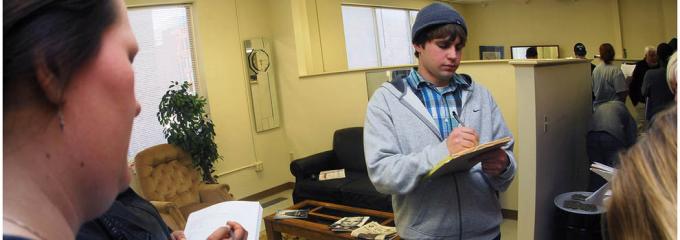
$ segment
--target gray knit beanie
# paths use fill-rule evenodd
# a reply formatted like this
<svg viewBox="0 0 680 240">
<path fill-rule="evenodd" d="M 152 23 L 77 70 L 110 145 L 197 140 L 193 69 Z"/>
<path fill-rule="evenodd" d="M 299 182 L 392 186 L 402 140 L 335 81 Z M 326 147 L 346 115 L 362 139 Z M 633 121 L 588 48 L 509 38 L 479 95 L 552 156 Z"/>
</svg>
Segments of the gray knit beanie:
<svg viewBox="0 0 680 240">
<path fill-rule="evenodd" d="M 412 28 L 412 41 L 414 41 L 419 32 L 428 27 L 434 25 L 442 24 L 446 24 L 450 23 L 460 25 L 464 30 L 467 34 L 467 27 L 463 18 L 457 11 L 450 6 L 442 3 L 433 3 L 421 9 L 417 15 L 415 22 Z"/>
</svg>

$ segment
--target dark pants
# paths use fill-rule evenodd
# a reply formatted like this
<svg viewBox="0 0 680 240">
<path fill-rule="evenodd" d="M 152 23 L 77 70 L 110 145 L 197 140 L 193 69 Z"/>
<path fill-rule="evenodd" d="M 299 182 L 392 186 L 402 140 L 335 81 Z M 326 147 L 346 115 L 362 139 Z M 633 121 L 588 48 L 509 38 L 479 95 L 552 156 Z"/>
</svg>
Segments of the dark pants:
<svg viewBox="0 0 680 240">
<path fill-rule="evenodd" d="M 625 149 L 624 144 L 607 132 L 589 132 L 587 136 L 587 152 L 590 163 L 599 162 L 612 167 L 616 167 L 618 164 L 618 152 Z M 589 184 L 588 191 L 594 192 L 607 182 L 600 176 L 592 172 L 590 172 Z"/>
</svg>

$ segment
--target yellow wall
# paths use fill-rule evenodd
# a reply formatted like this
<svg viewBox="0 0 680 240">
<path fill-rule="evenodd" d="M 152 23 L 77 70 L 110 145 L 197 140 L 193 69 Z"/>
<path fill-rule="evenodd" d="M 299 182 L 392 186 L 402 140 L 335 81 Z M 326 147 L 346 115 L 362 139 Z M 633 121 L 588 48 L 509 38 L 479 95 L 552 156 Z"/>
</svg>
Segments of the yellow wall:
<svg viewBox="0 0 680 240">
<path fill-rule="evenodd" d="M 464 59 L 479 59 L 479 45 L 503 45 L 505 49 L 505 58 L 511 58 L 510 46 L 517 45 L 551 45 L 556 44 L 560 46 L 560 57 L 573 56 L 573 46 L 577 41 L 585 44 L 588 50 L 588 56 L 595 54 L 596 46 L 603 42 L 611 42 L 618 50 L 618 45 L 614 42 L 615 34 L 614 23 L 617 17 L 612 11 L 602 11 L 614 7 L 609 1 L 531 1 L 527 4 L 510 1 L 498 1 L 485 5 L 467 5 L 465 17 L 470 29 L 469 40 Z"/>
<path fill-rule="evenodd" d="M 295 59 L 301 64 L 298 64 L 299 74 L 303 74 L 321 72 L 325 72 L 324 67 L 323 56 L 321 50 L 321 41 L 320 39 L 316 4 L 316 0 L 306 0 L 302 1 L 292 1 L 287 7 L 291 10 L 292 16 L 297 16 L 292 18 L 291 18 L 293 25 L 295 44 L 297 51 L 297 56 Z"/>
<path fill-rule="evenodd" d="M 652 0 L 648 1 L 630 0 L 603 0 L 557 1 L 540 0 L 536 1 L 491 1 L 485 4 L 452 4 L 465 18 L 470 30 L 469 39 L 464 56 L 465 60 L 479 60 L 479 45 L 505 45 L 505 56 L 510 59 L 510 45 L 559 45 L 561 58 L 573 56 L 573 46 L 577 41 L 585 44 L 591 58 L 595 55 L 600 44 L 608 42 L 614 45 L 618 58 L 641 59 L 644 46 L 666 42 L 676 35 L 677 2 L 672 0 Z M 309 35 L 303 43 L 298 45 L 310 53 L 299 59 L 307 66 L 316 65 L 299 72 L 303 75 L 346 70 L 347 66 L 340 4 L 352 4 L 415 9 L 419 9 L 434 1 L 420 0 L 407 1 L 387 0 L 307 0 L 292 2 L 305 10 L 298 10 L 307 14 L 306 18 L 299 15 L 293 18 L 304 22 Z M 628 53 L 624 56 L 624 47 Z"/>
<path fill-rule="evenodd" d="M 629 54 L 626 58 L 642 59 L 643 55 L 644 46 L 651 45 L 655 46 L 662 42 L 668 42 L 676 33 L 675 28 L 677 23 L 675 15 L 665 16 L 665 14 L 671 14 L 677 12 L 662 8 L 664 3 L 676 10 L 676 1 L 659 0 L 651 1 L 627 0 L 619 0 L 620 4 L 623 44 Z"/>
<path fill-rule="evenodd" d="M 663 39 L 670 39 L 677 36 L 677 0 L 661 0 L 661 13 L 660 13 L 663 17 L 664 30 Z"/>
<path fill-rule="evenodd" d="M 211 116 L 215 124 L 216 137 L 215 141 L 224 160 L 218 162 L 215 167 L 215 175 L 252 164 L 258 160 L 264 162 L 264 171 L 259 173 L 250 168 L 232 173 L 219 178 L 218 182 L 230 184 L 232 192 L 236 198 L 241 198 L 293 180 L 288 170 L 289 158 L 283 127 L 257 134 L 255 134 L 244 71 L 242 40 L 257 36 L 270 37 L 270 23 L 268 16 L 269 9 L 265 0 L 197 0 L 192 3 L 200 82 L 206 86 Z M 126 0 L 127 4 L 133 6 L 172 3 L 181 1 L 153 0 Z M 266 14 L 250 14 L 256 10 Z M 143 111 L 154 111 L 152 108 Z"/>
<path fill-rule="evenodd" d="M 517 98 L 516 85 L 514 73 L 514 67 L 506 61 L 472 61 L 472 62 L 463 62 L 457 72 L 469 74 L 475 81 L 488 89 L 497 103 L 508 127 L 516 140 L 518 131 L 517 118 Z M 506 192 L 501 193 L 501 206 L 505 209 L 518 210 L 518 192 L 519 176 L 516 177 Z M 514 152 L 519 168 L 523 162 L 522 156 L 519 151 L 519 146 L 522 142 L 515 142 Z"/>
<path fill-rule="evenodd" d="M 485 5 L 479 4 L 464 5 L 463 15 L 469 26 L 470 34 L 464 59 L 479 59 L 479 45 L 505 46 L 505 56 L 510 59 L 510 45 L 551 45 L 556 44 L 560 46 L 560 58 L 573 56 L 573 45 L 577 42 L 585 43 L 589 58 L 595 55 L 600 44 L 606 42 L 612 43 L 616 49 L 618 58 L 623 58 L 623 48 L 627 49 L 627 58 L 641 58 L 644 45 L 656 45 L 661 42 L 668 42 L 672 36 L 676 36 L 676 1 L 662 0 L 641 1 L 637 0 L 593 0 L 571 1 L 538 1 L 525 3 L 516 1 L 492 1 Z"/>
<path fill-rule="evenodd" d="M 286 129 L 290 146 L 296 157 L 300 157 L 331 149 L 332 137 L 335 130 L 348 127 L 363 126 L 364 117 L 367 101 L 365 77 L 363 72 L 348 73 L 308 77 L 293 79 L 287 83 L 282 96 L 284 104 L 286 124 Z"/>
</svg>

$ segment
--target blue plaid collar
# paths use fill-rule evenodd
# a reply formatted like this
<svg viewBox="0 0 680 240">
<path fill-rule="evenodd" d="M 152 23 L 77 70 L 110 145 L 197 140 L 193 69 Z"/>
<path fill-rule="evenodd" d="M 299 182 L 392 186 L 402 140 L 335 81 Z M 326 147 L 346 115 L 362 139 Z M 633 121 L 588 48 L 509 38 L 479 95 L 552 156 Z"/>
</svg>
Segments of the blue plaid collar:
<svg viewBox="0 0 680 240">
<path fill-rule="evenodd" d="M 428 86 L 432 89 L 436 89 L 435 85 L 426 80 L 418 73 L 417 68 L 413 68 L 407 77 L 407 82 L 413 90 L 420 90 L 424 87 Z M 454 80 L 449 82 L 448 86 L 443 89 L 442 94 L 450 91 L 455 91 L 459 86 L 464 90 L 469 88 L 471 84 L 466 81 L 463 77 L 456 73 L 452 78 Z"/>
</svg>

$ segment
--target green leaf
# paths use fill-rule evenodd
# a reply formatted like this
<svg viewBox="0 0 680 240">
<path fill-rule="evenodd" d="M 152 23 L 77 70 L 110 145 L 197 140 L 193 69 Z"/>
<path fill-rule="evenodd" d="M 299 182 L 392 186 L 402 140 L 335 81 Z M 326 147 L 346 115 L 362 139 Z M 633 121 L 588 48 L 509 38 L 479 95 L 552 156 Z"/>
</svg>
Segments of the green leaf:
<svg viewBox="0 0 680 240">
<path fill-rule="evenodd" d="M 215 132 L 213 123 L 209 118 L 204 109 L 208 101 L 204 97 L 189 93 L 191 85 L 189 82 L 183 82 L 173 81 L 159 103 L 159 110 L 156 115 L 159 122 L 164 128 L 163 132 L 168 143 L 174 144 L 180 147 L 189 153 L 193 159 L 193 165 L 202 172 L 202 176 L 206 182 L 211 182 L 215 181 L 212 175 L 214 162 L 222 159 L 217 150 L 217 146 L 214 141 Z"/>
</svg>

